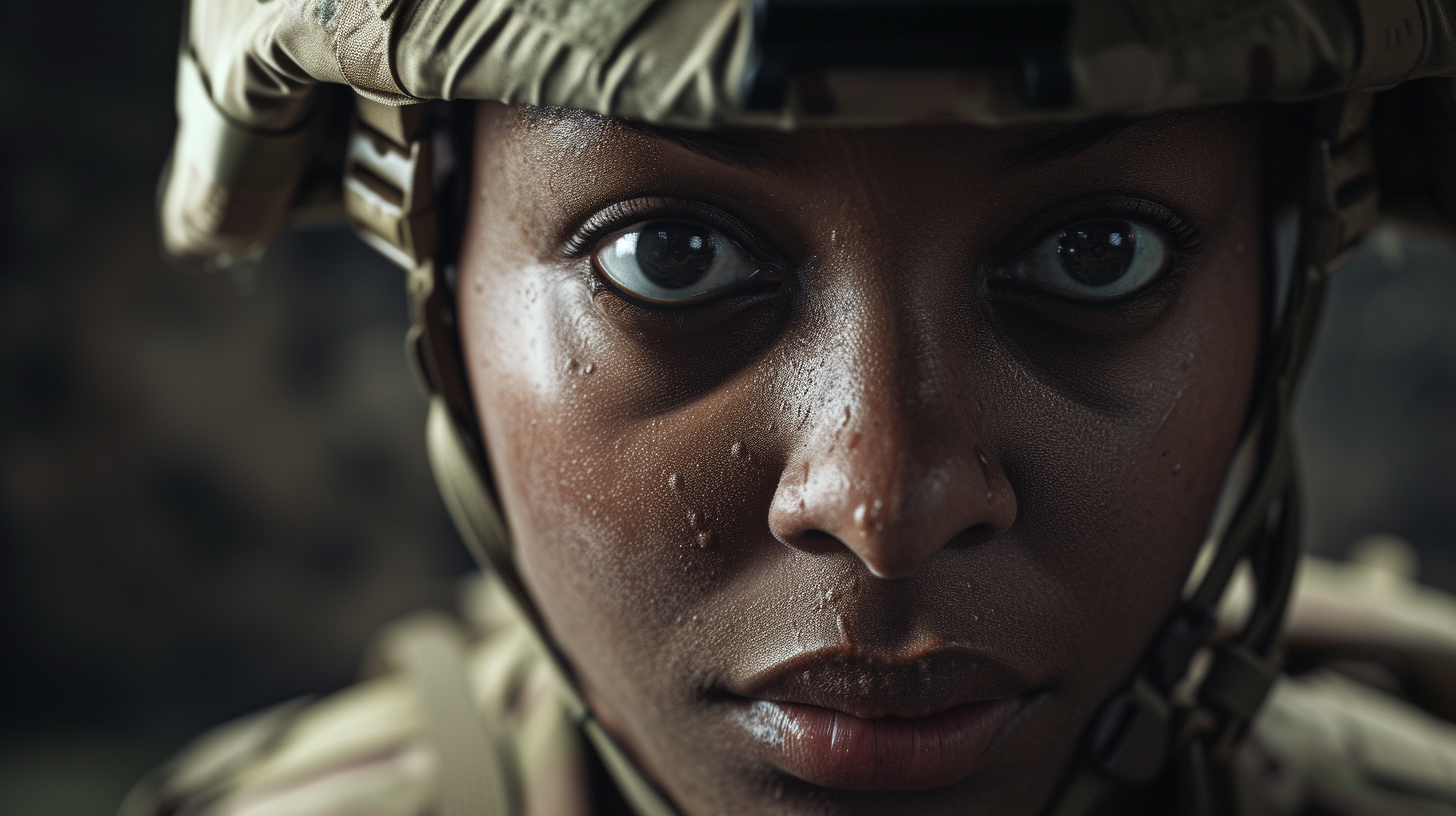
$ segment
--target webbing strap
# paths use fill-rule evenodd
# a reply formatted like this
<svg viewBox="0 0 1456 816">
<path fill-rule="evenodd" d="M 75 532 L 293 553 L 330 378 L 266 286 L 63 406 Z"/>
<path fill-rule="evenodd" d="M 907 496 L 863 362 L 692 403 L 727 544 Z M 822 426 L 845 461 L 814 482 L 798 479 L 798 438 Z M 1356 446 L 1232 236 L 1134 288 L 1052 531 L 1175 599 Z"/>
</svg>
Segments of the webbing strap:
<svg viewBox="0 0 1456 816">
<path fill-rule="evenodd" d="M 590 740 L 615 782 L 638 816 L 676 816 L 677 810 L 646 776 L 625 751 L 600 724 L 582 698 L 563 657 L 549 638 L 536 610 L 521 585 L 511 559 L 509 539 L 487 487 L 450 410 L 441 396 L 433 396 L 427 427 L 427 446 L 431 464 L 450 515 L 479 564 L 494 570 L 508 590 L 508 595 L 517 610 L 541 638 L 543 651 L 562 680 L 562 688 L 575 721 Z"/>
<path fill-rule="evenodd" d="M 1207 809 L 1210 795 L 1203 758 L 1205 744 L 1212 744 L 1216 759 L 1224 759 L 1261 705 L 1278 671 L 1272 657 L 1299 557 L 1298 497 L 1289 424 L 1294 389 L 1315 334 L 1327 276 L 1349 259 L 1378 212 L 1372 162 L 1364 147 L 1371 105 L 1368 93 L 1354 93 L 1322 101 L 1316 108 L 1294 271 L 1278 330 L 1272 339 L 1273 361 L 1257 386 L 1250 430 L 1256 446 L 1255 478 L 1246 490 L 1198 588 L 1173 613 L 1122 691 L 1114 695 L 1089 723 L 1081 751 L 1043 812 L 1048 816 L 1080 816 L 1106 805 L 1109 798 L 1160 778 L 1170 756 L 1191 757 L 1194 768 L 1184 769 L 1194 783 L 1181 804 L 1189 813 Z M 1173 705 L 1173 688 L 1186 674 L 1196 649 L 1207 641 L 1214 606 L 1223 595 L 1239 561 L 1247 559 L 1256 575 L 1254 608 L 1246 625 L 1231 641 L 1214 647 L 1212 667 L 1199 686 L 1193 708 Z"/>
<path fill-rule="evenodd" d="M 552 640 L 516 569 L 511 544 L 485 464 L 485 450 L 469 424 L 475 420 L 473 402 L 461 360 L 451 297 L 435 257 L 434 229 L 421 230 L 409 220 L 412 213 L 431 215 L 429 134 L 417 109 L 386 107 L 362 98 L 350 166 L 372 169 L 364 178 L 378 185 L 387 182 L 397 193 L 392 197 L 345 195 L 352 222 L 361 235 L 407 271 L 412 323 L 406 344 L 418 376 L 431 396 L 426 431 L 427 455 L 448 513 L 478 564 L 500 577 L 512 605 L 538 637 L 548 661 L 559 676 L 570 714 L 591 741 L 639 816 L 674 816 L 676 810 L 602 727 L 583 700 L 567 662 Z M 419 672 L 435 718 L 439 718 L 438 751 L 451 757 L 449 768 L 442 768 L 442 783 L 450 788 L 449 801 L 479 803 L 481 795 L 465 770 L 492 752 L 481 753 L 477 738 L 446 725 L 453 719 L 466 720 L 464 706 L 446 702 L 469 693 L 438 678 L 450 674 L 441 649 L 420 647 L 415 665 L 434 667 Z M 445 816 L 474 814 L 473 803 Z M 377 156 L 369 151 L 379 137 L 387 140 Z M 481 810 L 488 816 L 513 810 Z M 504 780 L 498 767 L 488 775 Z"/>
<path fill-rule="evenodd" d="M 391 627 L 384 642 L 385 655 L 403 670 L 415 695 L 422 714 L 424 736 L 436 759 L 439 816 L 508 816 L 518 811 L 511 804 L 511 791 L 484 712 L 477 707 L 468 680 L 464 656 L 465 640 L 457 625 L 440 612 L 420 612 Z"/>
<path fill-rule="evenodd" d="M 582 729 L 586 734 L 621 792 L 638 816 L 678 816 L 678 811 L 670 801 L 646 776 L 627 753 L 611 736 L 595 717 L 587 717 L 582 724 Z"/>
</svg>

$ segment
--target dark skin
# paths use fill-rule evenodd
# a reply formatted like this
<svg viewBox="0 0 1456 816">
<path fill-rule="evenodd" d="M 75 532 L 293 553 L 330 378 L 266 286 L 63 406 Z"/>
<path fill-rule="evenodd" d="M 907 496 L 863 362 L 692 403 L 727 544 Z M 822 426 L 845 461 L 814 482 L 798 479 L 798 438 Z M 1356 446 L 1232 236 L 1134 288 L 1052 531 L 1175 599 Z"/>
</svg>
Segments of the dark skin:
<svg viewBox="0 0 1456 816">
<path fill-rule="evenodd" d="M 601 720 L 686 813 L 1034 813 L 1044 803 L 1088 718 L 1129 672 L 1180 594 L 1239 437 L 1258 355 L 1263 265 L 1258 112 L 1245 110 L 1169 114 L 1096 135 L 1048 127 L 996 130 L 963 126 L 678 136 L 588 116 L 482 105 L 458 300 L 463 344 L 490 458 L 526 585 Z M 981 735 L 961 760 L 890 761 L 884 773 L 856 774 L 756 719 L 773 697 L 883 723 L 938 717 L 964 703 Z M 612 280 L 600 253 L 617 235 L 666 219 L 731 239 L 757 273 L 687 304 L 650 303 Z M 1133 222 L 1161 237 L 1168 258 L 1146 285 L 1116 298 L 1090 299 L 1019 277 L 1028 253 L 1080 223 Z"/>
</svg>

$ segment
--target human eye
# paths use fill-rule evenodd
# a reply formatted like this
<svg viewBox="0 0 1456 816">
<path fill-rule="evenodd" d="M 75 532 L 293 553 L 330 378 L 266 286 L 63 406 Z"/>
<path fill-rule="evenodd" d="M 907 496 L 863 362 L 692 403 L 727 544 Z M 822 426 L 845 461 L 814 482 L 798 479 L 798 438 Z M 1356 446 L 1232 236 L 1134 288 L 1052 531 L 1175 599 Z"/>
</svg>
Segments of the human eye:
<svg viewBox="0 0 1456 816">
<path fill-rule="evenodd" d="M 1118 299 L 1139 292 L 1159 280 L 1171 265 L 1174 255 L 1168 241 L 1157 229 L 1137 221 L 1105 218 L 1077 222 L 1048 234 L 1013 262 L 1006 271 L 1008 278 L 1055 295 L 1086 301 L 1105 301 Z"/>
<path fill-rule="evenodd" d="M 593 263 L 606 279 L 630 297 L 660 305 L 683 305 L 710 299 L 743 286 L 758 274 L 762 265 L 736 242 L 720 231 L 693 221 L 665 219 L 639 223 L 605 236 L 592 252 Z"/>
</svg>

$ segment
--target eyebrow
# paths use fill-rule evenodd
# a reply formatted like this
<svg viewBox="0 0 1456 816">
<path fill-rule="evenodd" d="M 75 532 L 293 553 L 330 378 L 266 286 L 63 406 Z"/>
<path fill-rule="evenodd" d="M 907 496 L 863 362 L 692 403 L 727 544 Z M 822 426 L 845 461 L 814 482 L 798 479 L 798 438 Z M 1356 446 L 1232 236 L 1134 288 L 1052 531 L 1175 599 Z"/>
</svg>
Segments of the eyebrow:
<svg viewBox="0 0 1456 816">
<path fill-rule="evenodd" d="M 586 111 L 554 107 L 524 105 L 520 112 L 520 121 L 528 123 L 546 121 L 578 126 L 589 121 L 595 126 L 613 128 L 672 143 L 713 161 L 753 169 L 783 170 L 790 161 L 774 142 L 780 133 L 776 131 L 744 128 L 726 128 L 714 130 L 701 130 L 664 126 Z"/>
<path fill-rule="evenodd" d="M 612 123 L 624 129 L 670 142 L 713 161 L 759 170 L 782 170 L 787 162 L 785 156 L 775 148 L 776 131 L 741 128 L 731 128 L 715 130 L 695 130 L 656 125 L 627 119 L 613 118 Z"/>
<path fill-rule="evenodd" d="M 1070 126 L 1056 125 L 1035 128 L 1032 135 L 1025 144 L 1011 148 L 1007 164 L 1009 169 L 1023 169 L 1072 157 L 1115 138 L 1139 120 L 1122 117 L 1102 117 Z"/>
<path fill-rule="evenodd" d="M 783 170 L 790 163 L 783 153 L 775 149 L 774 138 L 780 134 L 776 131 L 744 128 L 701 130 L 665 126 L 575 109 L 525 105 L 521 111 L 521 120 L 549 120 L 562 123 L 580 123 L 586 120 L 672 143 L 716 162 L 752 169 Z M 1115 138 L 1140 120 L 1117 116 L 1106 116 L 1071 125 L 1055 124 L 1027 127 L 1029 135 L 1024 142 L 1008 149 L 1007 169 L 1024 169 L 1072 157 Z"/>
</svg>

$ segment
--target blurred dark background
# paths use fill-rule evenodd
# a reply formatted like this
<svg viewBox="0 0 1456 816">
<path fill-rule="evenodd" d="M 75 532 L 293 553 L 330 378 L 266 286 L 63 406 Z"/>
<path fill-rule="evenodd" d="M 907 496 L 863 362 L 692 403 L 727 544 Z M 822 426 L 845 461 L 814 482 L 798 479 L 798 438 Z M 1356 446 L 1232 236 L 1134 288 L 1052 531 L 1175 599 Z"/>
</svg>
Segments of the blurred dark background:
<svg viewBox="0 0 1456 816">
<path fill-rule="evenodd" d="M 152 198 L 174 124 L 171 100 L 178 3 L 10 3 L 0 34 L 0 207 L 0 737 L 0 814 L 108 815 L 134 779 L 205 727 L 282 699 L 338 687 L 352 680 L 371 631 L 408 608 L 453 604 L 455 577 L 470 567 L 433 490 L 421 444 L 424 407 L 405 364 L 401 343 L 406 319 L 402 276 L 341 228 L 295 232 L 279 242 L 252 276 L 200 276 L 173 271 L 159 259 Z M 1319 352 L 1299 410 L 1314 551 L 1338 556 L 1363 535 L 1388 531 L 1410 540 L 1421 555 L 1424 580 L 1456 590 L 1456 252 L 1441 238 L 1380 228 L 1336 285 Z"/>
<path fill-rule="evenodd" d="M 0 815 L 110 814 L 133 781 L 206 726 L 293 696 L 337 688 L 353 679 L 369 635 L 392 617 L 423 605 L 454 605 L 455 577 L 470 566 L 435 493 L 421 444 L 425 407 L 403 357 L 406 310 L 402 273 L 341 228 L 297 232 L 278 243 L 254 277 L 187 275 L 161 262 L 152 202 L 175 122 L 171 96 L 181 6 L 174 2 L 10 3 L 0 32 L 0 178 L 0 689 Z"/>
</svg>

